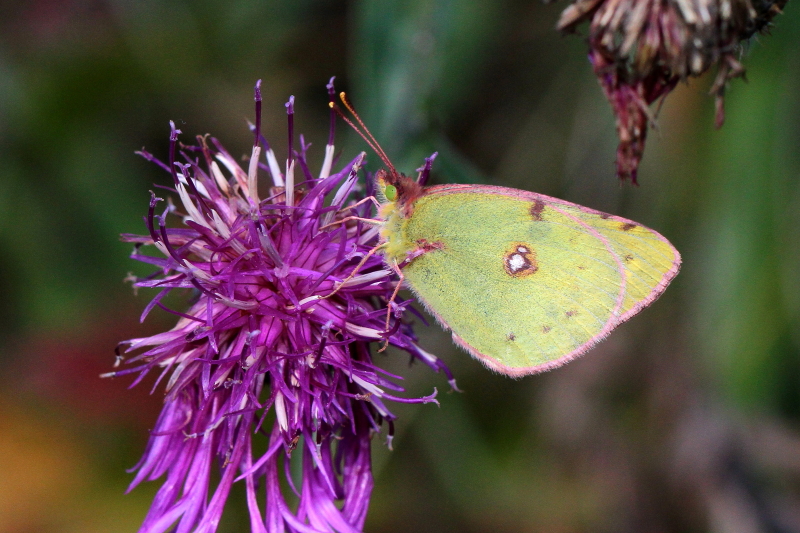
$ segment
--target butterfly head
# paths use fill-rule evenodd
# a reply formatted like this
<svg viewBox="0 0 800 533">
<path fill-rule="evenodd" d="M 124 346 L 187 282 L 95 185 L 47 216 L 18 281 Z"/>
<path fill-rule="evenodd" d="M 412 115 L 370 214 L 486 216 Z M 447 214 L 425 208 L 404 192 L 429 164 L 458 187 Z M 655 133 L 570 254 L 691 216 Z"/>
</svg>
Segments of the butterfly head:
<svg viewBox="0 0 800 533">
<path fill-rule="evenodd" d="M 422 186 L 412 179 L 404 175 L 382 169 L 376 173 L 375 178 L 377 189 L 378 200 L 383 204 L 392 204 L 403 211 L 408 212 L 413 202 L 422 194 L 423 190 Z"/>
</svg>

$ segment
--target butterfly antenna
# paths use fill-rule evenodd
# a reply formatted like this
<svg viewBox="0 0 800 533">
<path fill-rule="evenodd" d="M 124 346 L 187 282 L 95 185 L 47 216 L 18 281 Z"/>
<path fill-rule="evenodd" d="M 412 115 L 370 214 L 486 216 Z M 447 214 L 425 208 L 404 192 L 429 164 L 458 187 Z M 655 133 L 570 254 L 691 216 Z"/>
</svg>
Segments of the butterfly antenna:
<svg viewBox="0 0 800 533">
<path fill-rule="evenodd" d="M 392 164 L 387 155 L 378 142 L 369 130 L 362 120 L 347 96 L 345 92 L 340 92 L 339 96 L 344 106 L 353 116 L 363 130 L 363 133 L 359 130 L 351 123 L 350 124 L 365 140 L 390 170 L 395 177 L 399 175 L 395 168 Z"/>
<path fill-rule="evenodd" d="M 372 150 L 380 156 L 379 148 L 359 129 L 357 125 L 352 122 L 343 112 L 335 102 L 329 102 L 329 106 L 338 116 L 364 139 Z M 383 160 L 383 157 L 380 158 Z"/>
</svg>

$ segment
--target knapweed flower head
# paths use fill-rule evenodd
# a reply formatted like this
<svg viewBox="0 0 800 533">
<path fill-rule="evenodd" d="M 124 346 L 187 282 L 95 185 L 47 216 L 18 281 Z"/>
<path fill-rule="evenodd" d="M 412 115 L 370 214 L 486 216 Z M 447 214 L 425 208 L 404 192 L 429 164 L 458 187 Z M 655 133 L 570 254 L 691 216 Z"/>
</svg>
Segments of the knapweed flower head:
<svg viewBox="0 0 800 533">
<path fill-rule="evenodd" d="M 649 105 L 673 90 L 677 83 L 702 74 L 712 66 L 717 64 L 717 75 L 711 90 L 716 99 L 716 125 L 720 128 L 724 120 L 724 94 L 728 80 L 744 75 L 744 68 L 738 60 L 742 50 L 742 42 L 769 27 L 771 20 L 780 12 L 788 0 L 575 0 L 563 12 L 557 26 L 560 31 L 572 32 L 583 21 L 589 21 L 589 59 L 602 88 L 616 115 L 616 125 L 620 142 L 617 152 L 617 176 L 624 180 L 629 178 L 636 184 L 637 171 L 644 149 L 648 126 L 654 121 Z"/>
<path fill-rule="evenodd" d="M 397 379 L 374 364 L 370 349 L 376 341 L 387 342 L 453 379 L 441 361 L 418 347 L 408 322 L 401 317 L 409 302 L 391 298 L 398 281 L 379 256 L 368 254 L 377 244 L 378 228 L 359 219 L 369 217 L 373 203 L 359 200 L 358 174 L 366 154 L 360 154 L 334 172 L 334 112 L 322 170 L 313 176 L 306 155 L 309 146 L 300 135 L 298 149 L 293 149 L 293 98 L 286 104 L 289 124 L 289 155 L 283 170 L 260 131 L 260 82 L 256 86 L 256 119 L 253 151 L 244 169 L 214 138 L 198 137 L 195 145 L 178 145 L 179 131 L 172 125 L 169 162 L 165 165 L 146 152 L 141 153 L 171 173 L 176 204 L 151 194 L 146 235 L 123 235 L 123 240 L 137 244 L 132 258 L 157 266 L 155 274 L 134 280 L 134 286 L 159 290 L 144 311 L 142 319 L 157 306 L 178 316 L 177 325 L 167 332 L 122 342 L 118 364 L 123 366 L 108 376 L 136 375 L 134 385 L 153 372 L 167 395 L 131 488 L 146 480 L 165 479 L 139 532 L 215 532 L 233 483 L 244 483 L 252 532 L 361 532 L 373 486 L 370 445 L 373 436 L 385 430 L 390 443 L 394 418 L 385 401 L 435 402 L 435 393 L 423 398 L 401 398 Z M 193 298 L 186 312 L 166 308 L 164 298 L 174 290 L 188 290 Z M 260 174 L 268 175 L 273 185 L 267 189 L 258 186 Z M 145 255 L 141 246 L 153 246 L 159 255 Z M 387 331 L 387 304 L 392 309 Z M 333 99 L 333 78 L 327 88 Z"/>
</svg>

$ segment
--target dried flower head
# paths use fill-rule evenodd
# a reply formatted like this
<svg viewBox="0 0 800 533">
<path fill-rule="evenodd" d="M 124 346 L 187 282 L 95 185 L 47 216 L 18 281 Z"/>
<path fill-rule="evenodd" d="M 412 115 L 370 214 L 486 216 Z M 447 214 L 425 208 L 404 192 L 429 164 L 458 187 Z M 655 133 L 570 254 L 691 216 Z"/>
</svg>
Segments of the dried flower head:
<svg viewBox="0 0 800 533">
<path fill-rule="evenodd" d="M 141 153 L 171 173 L 179 205 L 168 203 L 160 216 L 155 212 L 162 200 L 152 193 L 145 236 L 123 235 L 124 241 L 137 243 L 132 258 L 157 266 L 158 270 L 147 278 L 133 280 L 136 287 L 156 288 L 160 291 L 145 309 L 142 319 L 156 306 L 180 317 L 171 331 L 124 342 L 118 364 L 132 365 L 107 375 L 137 374 L 134 385 L 152 371 L 160 373 L 153 388 L 165 381 L 166 400 L 132 484 L 166 477 L 139 532 L 215 532 L 233 482 L 244 481 L 253 532 L 358 532 L 363 528 L 372 487 L 370 441 L 386 422 L 390 443 L 394 418 L 384 401 L 435 402 L 435 395 L 411 399 L 399 397 L 396 378 L 372 363 L 371 342 L 385 340 L 453 380 L 442 361 L 419 348 L 408 323 L 401 320 L 407 301 L 393 301 L 391 327 L 385 332 L 386 306 L 398 282 L 379 257 L 371 255 L 353 278 L 348 276 L 376 244 L 378 229 L 352 217 L 368 217 L 371 203 L 357 201 L 357 176 L 366 154 L 360 154 L 335 173 L 330 173 L 334 163 L 334 114 L 322 169 L 317 177 L 309 169 L 303 137 L 297 150 L 293 150 L 293 96 L 286 105 L 289 121 L 289 154 L 284 172 L 260 131 L 260 82 L 256 86 L 256 119 L 252 154 L 245 170 L 214 138 L 198 137 L 196 146 L 178 145 L 179 132 L 172 124 L 170 161 L 165 165 L 146 152 Z M 177 288 L 194 293 L 187 313 L 166 309 L 164 297 Z M 274 184 L 262 198 L 258 186 L 259 172 L 267 172 Z M 142 254 L 141 245 L 153 245 L 163 257 Z M 170 217 L 181 223 L 168 225 Z M 328 93 L 334 95 L 332 78 Z"/>
<path fill-rule="evenodd" d="M 717 65 L 717 75 L 711 90 L 716 99 L 716 124 L 719 128 L 724 120 L 724 95 L 726 84 L 730 79 L 745 74 L 739 59 L 742 41 L 769 27 L 771 20 L 780 12 L 788 0 L 575 0 L 563 12 L 557 26 L 560 31 L 571 32 L 583 21 L 589 21 L 589 58 L 599 82 L 617 117 L 617 130 L 620 141 L 617 153 L 617 175 L 624 180 L 629 178 L 636 184 L 638 166 L 643 153 L 648 125 L 654 121 L 649 105 L 671 91 L 677 83 L 702 74 L 713 65 Z"/>
</svg>

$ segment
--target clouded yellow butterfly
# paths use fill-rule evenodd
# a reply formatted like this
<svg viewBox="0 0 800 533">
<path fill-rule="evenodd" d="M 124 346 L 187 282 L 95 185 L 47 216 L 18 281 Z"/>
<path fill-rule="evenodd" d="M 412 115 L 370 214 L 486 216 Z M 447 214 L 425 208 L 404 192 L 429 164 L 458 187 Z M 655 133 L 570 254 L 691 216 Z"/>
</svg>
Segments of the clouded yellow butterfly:
<svg viewBox="0 0 800 533">
<path fill-rule="evenodd" d="M 552 369 L 584 353 L 617 326 L 657 299 L 678 272 L 681 256 L 661 234 L 634 222 L 544 195 L 504 187 L 454 184 L 424 188 L 409 178 L 380 170 L 376 177 L 384 201 L 380 209 L 385 261 L 399 268 L 408 286 L 445 328 L 451 329 L 454 341 L 493 370 L 513 377 Z"/>
<path fill-rule="evenodd" d="M 495 371 L 514 377 L 553 369 L 586 352 L 612 330 L 658 298 L 678 272 L 681 259 L 676 249 L 660 234 L 633 221 L 532 192 L 496 186 L 448 184 L 425 188 L 410 178 L 398 174 L 342 93 L 342 100 L 365 131 L 362 135 L 390 169 L 375 174 L 379 193 L 382 249 L 386 262 L 399 273 L 417 297 L 444 327 L 452 331 L 453 341 Z"/>
</svg>

